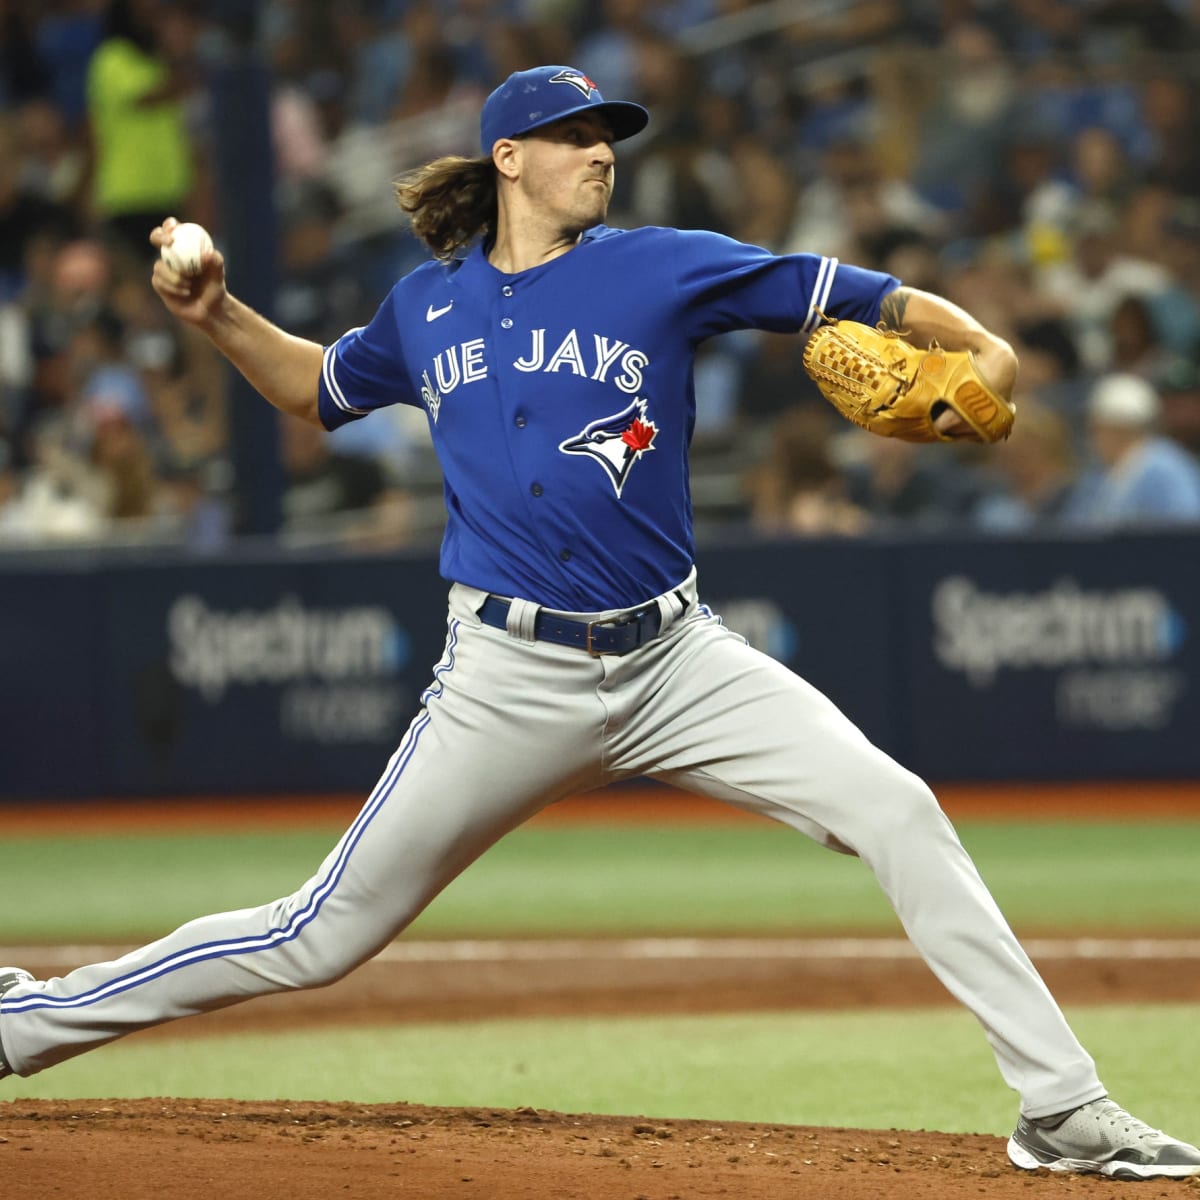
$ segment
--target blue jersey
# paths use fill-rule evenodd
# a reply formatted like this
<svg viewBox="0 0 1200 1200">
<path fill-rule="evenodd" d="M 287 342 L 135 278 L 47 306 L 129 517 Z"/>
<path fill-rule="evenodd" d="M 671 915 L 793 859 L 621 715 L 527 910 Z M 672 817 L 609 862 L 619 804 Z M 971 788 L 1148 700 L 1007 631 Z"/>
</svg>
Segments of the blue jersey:
<svg viewBox="0 0 1200 1200">
<path fill-rule="evenodd" d="M 368 325 L 348 332 L 325 351 L 319 398 L 321 420 L 329 430 L 394 402 L 424 407 L 443 474 L 448 519 L 441 552 L 441 573 L 449 580 L 570 612 L 628 607 L 671 588 L 688 575 L 695 557 L 687 454 L 694 423 L 693 359 L 698 345 L 715 334 L 749 328 L 792 333 L 810 331 L 824 314 L 875 323 L 881 299 L 899 283 L 893 277 L 806 254 L 779 256 L 713 233 L 656 228 L 621 231 L 598 225 L 568 252 L 542 265 L 511 275 L 493 268 L 478 245 L 461 261 L 425 264 L 398 281 Z"/>
</svg>

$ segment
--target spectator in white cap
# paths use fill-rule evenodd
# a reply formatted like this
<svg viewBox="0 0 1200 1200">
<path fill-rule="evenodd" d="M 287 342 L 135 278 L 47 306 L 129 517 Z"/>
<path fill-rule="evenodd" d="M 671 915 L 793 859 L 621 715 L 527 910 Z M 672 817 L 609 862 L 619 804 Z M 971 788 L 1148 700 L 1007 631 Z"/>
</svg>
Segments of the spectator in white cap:
<svg viewBox="0 0 1200 1200">
<path fill-rule="evenodd" d="M 1157 433 L 1161 404 L 1154 386 L 1137 375 L 1118 373 L 1103 377 L 1092 390 L 1088 404 L 1089 443 L 1097 464 L 1097 475 L 1079 516 L 1089 525 L 1122 526 L 1200 522 L 1200 466 L 1181 446 Z"/>
</svg>

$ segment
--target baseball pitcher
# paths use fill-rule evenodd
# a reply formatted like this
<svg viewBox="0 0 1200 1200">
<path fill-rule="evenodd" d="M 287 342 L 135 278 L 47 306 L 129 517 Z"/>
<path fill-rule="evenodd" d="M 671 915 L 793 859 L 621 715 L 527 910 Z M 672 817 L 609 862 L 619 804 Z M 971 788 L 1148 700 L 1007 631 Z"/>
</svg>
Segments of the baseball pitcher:
<svg viewBox="0 0 1200 1200">
<path fill-rule="evenodd" d="M 434 257 L 396 283 L 371 320 L 325 347 L 288 335 L 228 293 L 221 253 L 206 249 L 194 275 L 157 262 L 152 283 L 171 314 L 203 331 L 273 406 L 329 430 L 395 403 L 423 409 L 442 468 L 448 517 L 439 566 L 449 585 L 446 643 L 414 718 L 356 819 L 313 876 L 292 894 L 261 907 L 201 918 L 122 958 L 40 982 L 13 967 L 0 972 L 0 1072 L 25 1076 L 137 1029 L 277 991 L 330 984 L 392 941 L 444 886 L 501 836 L 558 798 L 643 774 L 772 817 L 833 849 L 856 854 L 871 868 L 925 962 L 981 1023 L 1004 1079 L 1020 1096 L 1020 1117 L 1007 1149 L 1015 1166 L 1138 1178 L 1200 1175 L 1200 1150 L 1151 1128 L 1117 1106 L 997 907 L 927 785 L 879 750 L 826 696 L 729 630 L 699 597 L 686 457 L 695 416 L 691 368 L 705 339 L 744 328 L 808 338 L 806 367 L 846 417 L 880 433 L 923 440 L 999 440 L 1012 424 L 1016 360 L 1011 348 L 954 305 L 888 276 L 815 254 L 778 255 L 707 232 L 606 227 L 617 142 L 641 132 L 649 116 L 639 104 L 607 100 L 581 70 L 553 65 L 514 74 L 485 101 L 479 159 L 438 159 L 400 182 L 397 198 Z M 152 231 L 154 245 L 171 246 L 175 220 Z"/>
</svg>

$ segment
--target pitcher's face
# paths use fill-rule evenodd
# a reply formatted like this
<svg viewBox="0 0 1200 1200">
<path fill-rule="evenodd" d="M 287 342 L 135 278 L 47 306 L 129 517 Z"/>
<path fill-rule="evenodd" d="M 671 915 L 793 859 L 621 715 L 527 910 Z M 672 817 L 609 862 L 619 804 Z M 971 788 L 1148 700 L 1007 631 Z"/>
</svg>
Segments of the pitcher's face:
<svg viewBox="0 0 1200 1200">
<path fill-rule="evenodd" d="M 604 221 L 613 190 L 615 157 L 612 146 L 612 131 L 602 119 L 590 114 L 578 114 L 554 123 L 516 140 L 519 157 L 518 187 L 534 211 L 541 215 L 558 217 L 563 227 L 584 230 Z"/>
</svg>

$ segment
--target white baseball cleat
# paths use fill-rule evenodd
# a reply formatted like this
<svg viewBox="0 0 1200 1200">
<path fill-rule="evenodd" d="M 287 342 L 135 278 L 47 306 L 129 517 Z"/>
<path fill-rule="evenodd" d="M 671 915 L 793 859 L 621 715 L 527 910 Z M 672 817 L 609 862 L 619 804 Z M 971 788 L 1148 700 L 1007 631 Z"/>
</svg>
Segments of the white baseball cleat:
<svg viewBox="0 0 1200 1200">
<path fill-rule="evenodd" d="M 1021 1117 L 1007 1145 L 1007 1154 L 1015 1166 L 1026 1170 L 1047 1169 L 1051 1171 L 1101 1175 L 1120 1180 L 1141 1180 L 1153 1178 L 1180 1178 L 1200 1175 L 1200 1149 L 1174 1138 L 1138 1120 L 1109 1098 L 1101 1098 L 1054 1117 L 1037 1119 Z"/>
</svg>

